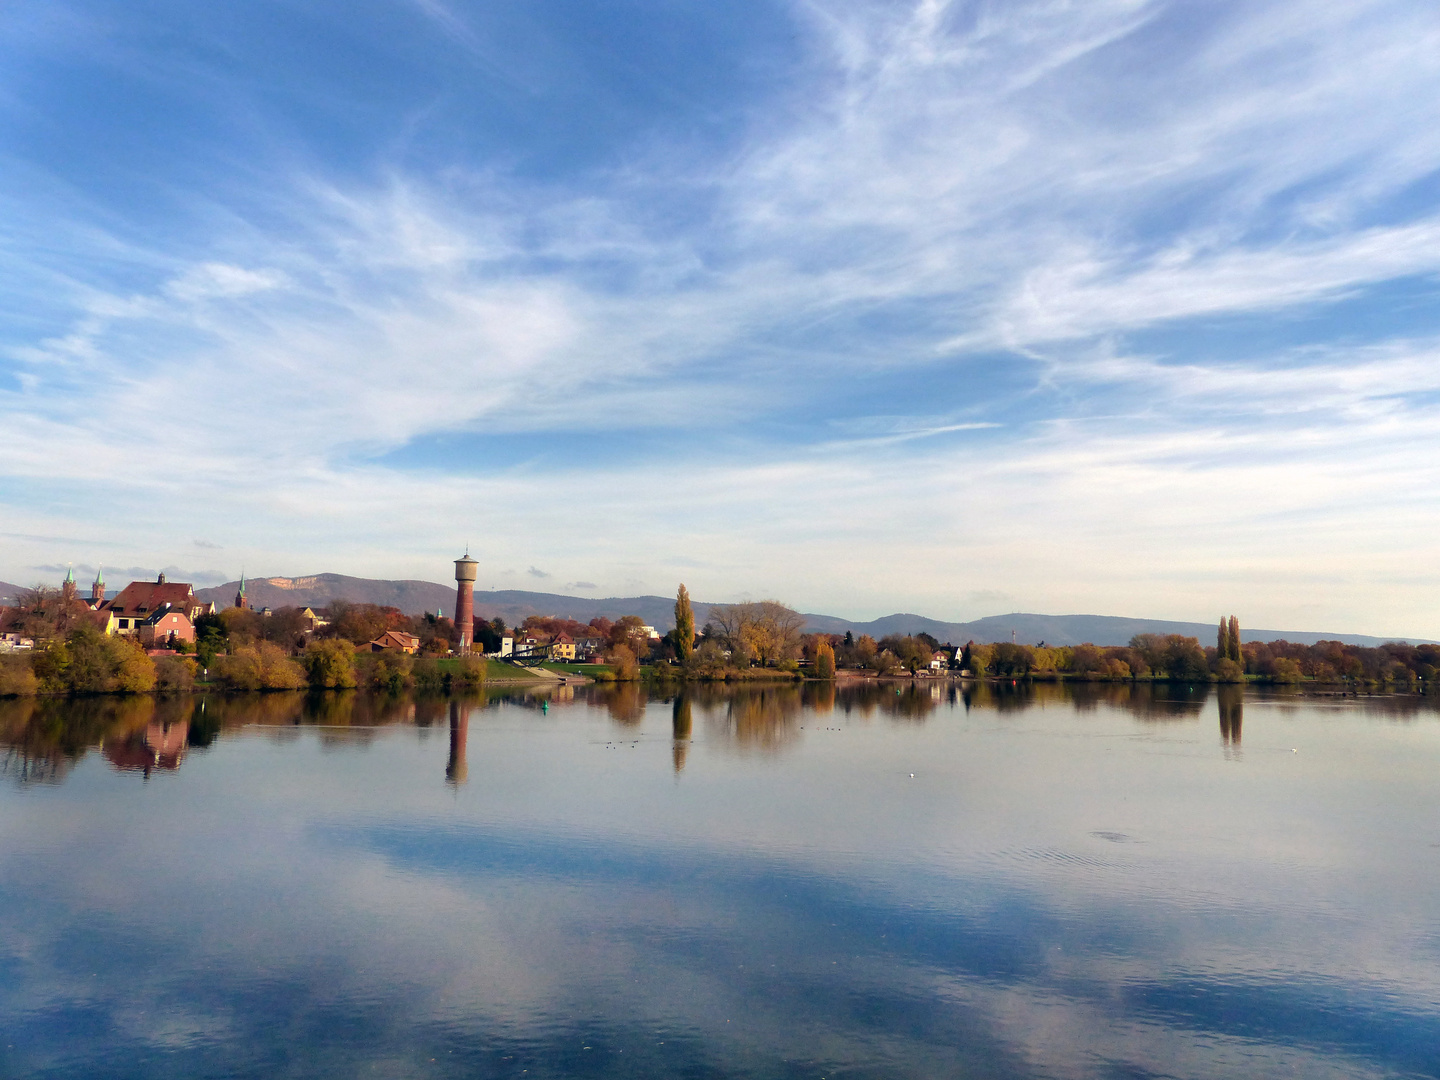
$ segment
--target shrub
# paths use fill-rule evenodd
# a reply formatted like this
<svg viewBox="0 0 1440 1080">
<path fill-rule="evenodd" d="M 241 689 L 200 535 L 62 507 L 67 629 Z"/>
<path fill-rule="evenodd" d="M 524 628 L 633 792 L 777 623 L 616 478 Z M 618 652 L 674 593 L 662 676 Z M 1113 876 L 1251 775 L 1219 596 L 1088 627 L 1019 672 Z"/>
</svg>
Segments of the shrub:
<svg viewBox="0 0 1440 1080">
<path fill-rule="evenodd" d="M 451 689 L 478 689 L 485 684 L 487 669 L 487 663 L 483 658 L 474 656 L 465 656 L 460 659 L 458 667 L 452 672 L 449 685 Z"/>
<path fill-rule="evenodd" d="M 878 653 L 871 662 L 871 665 L 878 675 L 886 675 L 899 670 L 901 666 L 899 659 L 891 650 L 885 649 Z"/>
<path fill-rule="evenodd" d="M 113 690 L 124 693 L 145 693 L 155 689 L 157 678 L 156 665 L 138 644 L 133 644 L 127 639 L 112 637 L 106 640 L 113 643 L 109 651 L 114 661 Z"/>
<path fill-rule="evenodd" d="M 349 641 L 339 638 L 313 641 L 307 646 L 303 660 L 310 687 L 319 689 L 350 688 L 357 685 L 355 666 L 355 648 Z"/>
<path fill-rule="evenodd" d="M 28 656 L 0 656 L 0 697 L 15 696 L 30 696 L 39 693 L 40 681 L 36 676 Z"/>
<path fill-rule="evenodd" d="M 728 664 L 723 647 L 715 640 L 707 638 L 703 640 L 692 653 L 685 666 L 687 673 L 692 677 L 702 679 L 724 679 Z M 607 672 L 596 674 L 597 681 L 602 681 L 607 677 L 612 680 L 614 676 Z"/>
<path fill-rule="evenodd" d="M 406 654 L 399 652 L 386 652 L 373 655 L 372 661 L 365 666 L 365 684 L 372 689 L 393 692 L 399 692 L 409 685 L 412 665 L 411 658 Z"/>
<path fill-rule="evenodd" d="M 63 643 L 55 642 L 33 657 L 32 667 L 43 692 L 80 694 L 145 692 L 154 689 L 156 676 L 154 664 L 139 645 L 124 637 L 106 635 L 93 626 L 85 625 L 72 630 Z"/>
<path fill-rule="evenodd" d="M 620 644 L 612 647 L 609 657 L 609 663 L 616 681 L 632 681 L 639 678 L 639 664 L 636 655 L 627 645 Z"/>
<path fill-rule="evenodd" d="M 1115 658 L 1106 658 L 1101 662 L 1100 673 L 1104 678 L 1116 681 L 1128 680 L 1131 676 L 1131 670 L 1128 662 Z"/>
<path fill-rule="evenodd" d="M 1274 681 L 1281 683 L 1297 683 L 1301 681 L 1302 673 L 1300 666 L 1295 660 L 1283 657 L 1274 661 L 1272 675 Z"/>
<path fill-rule="evenodd" d="M 1217 681 L 1223 683 L 1240 683 L 1244 681 L 1244 671 L 1233 659 L 1225 658 L 1218 661 L 1215 668 L 1215 676 Z"/>
<path fill-rule="evenodd" d="M 231 690 L 265 690 L 300 689 L 306 685 L 306 672 L 300 665 L 289 658 L 281 648 L 268 641 L 234 650 L 228 657 L 217 658 L 214 669 L 216 680 Z"/>
<path fill-rule="evenodd" d="M 193 689 L 196 668 L 193 661 L 179 657 L 162 657 L 156 663 L 156 682 L 159 689 L 167 691 L 186 692 Z"/>
<path fill-rule="evenodd" d="M 414 659 L 411 668 L 410 676 L 413 684 L 417 689 L 433 691 L 443 691 L 449 683 L 448 675 L 433 656 L 421 656 Z"/>
</svg>

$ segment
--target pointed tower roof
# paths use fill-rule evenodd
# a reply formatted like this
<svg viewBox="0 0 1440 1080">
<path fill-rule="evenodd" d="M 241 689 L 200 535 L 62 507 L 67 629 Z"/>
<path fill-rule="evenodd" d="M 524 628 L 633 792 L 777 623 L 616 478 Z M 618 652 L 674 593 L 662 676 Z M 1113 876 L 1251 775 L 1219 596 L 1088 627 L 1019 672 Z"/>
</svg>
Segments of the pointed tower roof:
<svg viewBox="0 0 1440 1080">
<path fill-rule="evenodd" d="M 97 573 L 94 584 L 104 586 L 103 572 L 103 568 L 98 566 L 97 567 Z"/>
<path fill-rule="evenodd" d="M 70 584 L 74 584 L 75 582 L 73 570 L 73 563 L 67 568 L 67 574 L 65 579 L 65 583 Z"/>
<path fill-rule="evenodd" d="M 244 571 L 242 570 L 239 583 L 239 594 L 242 596 L 246 595 L 246 580 Z"/>
</svg>

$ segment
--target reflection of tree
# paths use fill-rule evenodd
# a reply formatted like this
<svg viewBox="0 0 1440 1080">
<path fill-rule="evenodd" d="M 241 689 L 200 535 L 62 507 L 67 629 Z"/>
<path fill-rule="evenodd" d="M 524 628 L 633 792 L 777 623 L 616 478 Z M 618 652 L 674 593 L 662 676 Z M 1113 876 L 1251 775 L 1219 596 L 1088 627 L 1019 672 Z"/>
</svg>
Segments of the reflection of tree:
<svg viewBox="0 0 1440 1080">
<path fill-rule="evenodd" d="M 791 684 L 786 686 L 736 689 L 729 692 L 723 708 L 712 713 L 710 722 L 718 724 L 736 743 L 774 751 L 793 739 L 798 730 L 797 722 L 804 704 L 800 686 Z"/>
<path fill-rule="evenodd" d="M 626 727 L 637 726 L 643 718 L 646 697 L 640 684 L 635 682 L 623 682 L 597 687 L 594 700 L 606 707 L 612 720 L 619 725 Z"/>
<path fill-rule="evenodd" d="M 903 683 L 866 680 L 852 682 L 831 690 L 831 700 L 847 714 L 858 713 L 866 719 L 878 711 L 887 716 L 908 721 L 924 721 L 945 700 L 946 690 L 944 683 Z M 818 689 L 823 689 L 827 684 L 816 684 Z"/>
<path fill-rule="evenodd" d="M 673 705 L 672 720 L 673 755 L 674 771 L 678 774 L 684 768 L 693 726 L 693 706 L 691 700 L 683 693 L 675 698 Z"/>
<path fill-rule="evenodd" d="M 828 680 L 821 682 L 809 682 L 802 685 L 802 697 L 805 705 L 818 714 L 828 714 L 834 710 L 837 698 L 837 689 L 834 681 Z"/>
<path fill-rule="evenodd" d="M 1241 741 L 1243 714 L 1243 689 L 1237 685 L 1220 685 L 1217 690 L 1217 700 L 1222 741 L 1227 745 L 1238 747 Z"/>
<path fill-rule="evenodd" d="M 913 684 L 899 688 L 899 692 L 885 703 L 891 706 L 885 710 L 896 719 L 924 722 L 937 707 L 940 701 L 940 685 L 920 686 Z"/>
<path fill-rule="evenodd" d="M 1170 683 L 1136 683 L 1118 686 L 1114 689 L 1128 691 L 1129 695 L 1123 706 L 1139 719 L 1154 722 L 1172 720 L 1197 719 L 1209 695 L 1209 688 L 1205 685 L 1190 686 L 1186 684 Z"/>
<path fill-rule="evenodd" d="M 419 726 L 430 726 L 438 723 L 449 715 L 453 719 L 452 701 L 440 695 L 417 695 L 414 701 L 414 721 Z"/>
</svg>

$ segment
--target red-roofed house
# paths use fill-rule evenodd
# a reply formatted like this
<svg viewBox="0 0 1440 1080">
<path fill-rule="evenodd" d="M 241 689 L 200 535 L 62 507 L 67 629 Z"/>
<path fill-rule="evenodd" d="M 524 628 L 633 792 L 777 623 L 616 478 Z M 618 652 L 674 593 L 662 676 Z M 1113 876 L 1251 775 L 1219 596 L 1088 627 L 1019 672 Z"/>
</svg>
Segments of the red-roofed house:
<svg viewBox="0 0 1440 1080">
<path fill-rule="evenodd" d="M 379 638 L 368 643 L 372 652 L 389 651 L 400 651 L 404 653 L 414 655 L 420 648 L 420 639 L 416 636 L 405 632 L 389 630 Z"/>
<path fill-rule="evenodd" d="M 194 621 L 214 606 L 198 601 L 190 583 L 169 583 L 162 572 L 154 582 L 131 582 L 112 600 L 101 604 L 96 611 L 105 633 L 144 637 L 143 630 L 154 641 L 155 631 L 166 615 L 177 614 L 184 619 L 165 622 L 162 640 L 173 630 L 179 638 L 183 633 L 183 626 L 188 624 L 188 641 L 194 641 Z"/>
</svg>

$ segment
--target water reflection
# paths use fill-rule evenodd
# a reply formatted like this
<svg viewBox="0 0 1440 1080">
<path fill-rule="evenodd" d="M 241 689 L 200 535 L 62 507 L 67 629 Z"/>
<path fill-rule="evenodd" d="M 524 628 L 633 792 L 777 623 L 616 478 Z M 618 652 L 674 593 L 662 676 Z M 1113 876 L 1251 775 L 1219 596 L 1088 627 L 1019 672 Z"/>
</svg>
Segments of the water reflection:
<svg viewBox="0 0 1440 1080">
<path fill-rule="evenodd" d="M 693 699 L 704 711 L 707 728 L 712 736 L 741 748 L 775 751 L 793 742 L 799 733 L 801 711 L 805 702 L 802 687 L 794 683 L 768 686 L 729 688 L 718 686 L 697 688 Z"/>
<path fill-rule="evenodd" d="M 468 777 L 467 751 L 466 746 L 468 736 L 469 716 L 469 709 L 453 699 L 449 704 L 449 757 L 446 769 L 446 781 L 453 786 L 463 785 Z"/>
<path fill-rule="evenodd" d="M 1243 688 L 1236 685 L 1225 685 L 1217 688 L 1217 702 L 1222 743 L 1231 752 L 1228 756 L 1237 756 L 1241 743 L 1243 715 Z"/>
<path fill-rule="evenodd" d="M 639 724 L 643 717 L 648 698 L 640 683 L 617 683 L 593 687 L 589 693 L 592 701 L 605 707 L 614 722 L 623 727 L 633 727 Z"/>
<path fill-rule="evenodd" d="M 0 702 L 0 736 L 13 782 L 0 791 L 0 1076 L 392 1076 L 621 1077 L 984 1076 L 1014 1078 L 1440 1075 L 1437 835 L 1414 836 L 1436 819 L 1434 735 L 1391 722 L 1440 717 L 1433 701 L 1360 702 L 1214 688 L 1221 739 L 1216 747 L 1205 695 L 1151 686 L 874 682 L 678 688 L 651 697 L 642 686 L 578 688 L 571 709 L 543 688 L 452 698 L 334 693 Z M 1238 759 L 1245 705 L 1251 706 L 1248 761 Z M 618 726 L 635 752 L 604 753 Z"/>
<path fill-rule="evenodd" d="M 776 753 L 796 746 L 807 713 L 818 719 L 837 712 L 847 722 L 865 723 L 878 718 L 902 725 L 930 724 L 939 710 L 987 710 L 1005 716 L 1054 707 L 1084 714 L 1117 709 L 1146 724 L 1198 720 L 1213 695 L 1218 713 L 1221 744 L 1231 758 L 1239 755 L 1246 697 L 1280 707 L 1341 707 L 1399 722 L 1440 711 L 1436 696 L 1308 693 L 1291 688 L 1212 687 L 1138 683 L 1042 683 L 855 680 L 847 683 L 702 684 L 653 695 L 640 683 L 501 690 L 461 697 L 379 694 L 354 691 L 114 697 L 0 699 L 0 737 L 4 776 L 25 783 L 60 783 L 84 756 L 97 751 L 115 768 L 145 774 L 180 769 L 188 753 L 206 750 L 231 729 L 266 728 L 277 739 L 289 739 L 299 728 L 317 728 L 322 746 L 370 745 L 392 726 L 432 727 L 448 722 L 452 751 L 445 778 L 453 786 L 466 782 L 466 745 L 471 710 L 505 705 L 538 711 L 575 703 L 604 709 L 613 723 L 629 731 L 641 727 L 652 702 L 671 707 L 671 763 L 676 774 L 684 769 L 692 749 L 697 713 L 709 739 L 742 749 Z"/>
<path fill-rule="evenodd" d="M 693 730 L 693 704 L 690 698 L 682 692 L 674 699 L 672 715 L 672 756 L 674 772 L 678 775 L 684 768 Z"/>
</svg>

